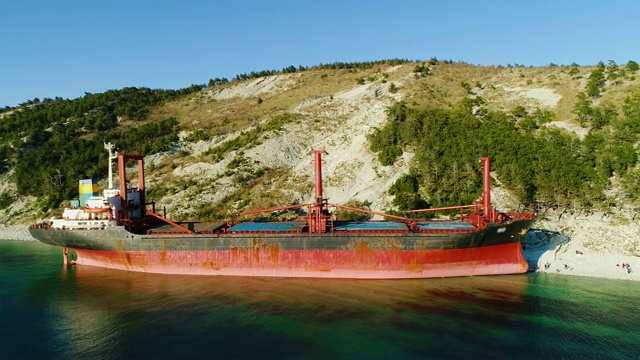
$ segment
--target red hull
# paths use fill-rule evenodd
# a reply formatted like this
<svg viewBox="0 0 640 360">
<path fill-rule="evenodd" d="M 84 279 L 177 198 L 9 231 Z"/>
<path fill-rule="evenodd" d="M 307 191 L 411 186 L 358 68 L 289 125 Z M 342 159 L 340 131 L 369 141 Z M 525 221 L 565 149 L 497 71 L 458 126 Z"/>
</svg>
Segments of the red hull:
<svg viewBox="0 0 640 360">
<path fill-rule="evenodd" d="M 395 251 L 363 249 L 353 250 L 261 250 L 133 252 L 90 250 L 77 249 L 77 264 L 140 272 L 171 274 L 243 276 L 383 279 L 422 278 L 525 273 L 528 267 L 520 248 L 520 242 L 504 244 L 491 246 L 448 250 L 427 250 Z"/>
</svg>

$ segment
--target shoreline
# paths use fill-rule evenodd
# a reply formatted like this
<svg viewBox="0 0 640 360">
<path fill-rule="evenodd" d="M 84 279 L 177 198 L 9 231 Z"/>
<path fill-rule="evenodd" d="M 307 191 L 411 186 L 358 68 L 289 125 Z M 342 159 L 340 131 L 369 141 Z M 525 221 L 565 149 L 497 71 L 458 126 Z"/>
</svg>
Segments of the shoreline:
<svg viewBox="0 0 640 360">
<path fill-rule="evenodd" d="M 529 264 L 530 270 L 535 272 L 574 276 L 592 277 L 605 279 L 620 280 L 640 281 L 640 257 L 620 253 L 595 251 L 587 248 L 576 239 L 570 239 L 568 236 L 541 229 L 532 229 L 523 241 L 523 253 Z"/>
<path fill-rule="evenodd" d="M 593 277 L 598 278 L 620 280 L 640 281 L 640 257 L 626 254 L 607 248 L 601 251 L 594 250 L 585 246 L 585 240 L 580 238 L 580 234 L 601 235 L 592 229 L 584 228 L 576 232 L 572 238 L 555 231 L 546 229 L 532 228 L 523 241 L 523 254 L 528 263 L 530 272 L 535 272 L 574 276 Z M 28 234 L 27 225 L 0 225 L 0 241 L 37 241 Z M 565 229 L 563 223 L 558 224 Z"/>
<path fill-rule="evenodd" d="M 13 241 L 38 241 L 32 237 L 29 233 L 27 229 L 29 225 L 8 225 L 0 224 L 0 241 L 4 240 Z"/>
</svg>

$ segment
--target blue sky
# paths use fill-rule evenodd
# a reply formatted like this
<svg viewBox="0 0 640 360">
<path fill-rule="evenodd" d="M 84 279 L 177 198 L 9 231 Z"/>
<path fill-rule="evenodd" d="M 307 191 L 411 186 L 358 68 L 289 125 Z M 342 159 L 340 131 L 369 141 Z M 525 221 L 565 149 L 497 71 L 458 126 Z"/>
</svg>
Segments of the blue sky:
<svg viewBox="0 0 640 360">
<path fill-rule="evenodd" d="M 322 63 L 364 61 L 398 58 L 421 60 L 433 57 L 481 65 L 516 64 L 543 66 L 550 63 L 590 65 L 611 60 L 623 65 L 630 60 L 640 61 L 640 1 L 630 0 L 591 1 L 553 0 L 413 0 L 351 0 L 290 1 L 286 0 L 234 1 L 96 0 L 3 0 L 0 4 L 0 107 L 17 105 L 28 100 L 59 97 L 72 99 L 83 96 L 85 92 L 97 93 L 129 86 L 172 89 L 207 83 L 209 79 L 219 77 L 231 78 L 240 73 L 302 65 L 310 66 Z"/>
</svg>

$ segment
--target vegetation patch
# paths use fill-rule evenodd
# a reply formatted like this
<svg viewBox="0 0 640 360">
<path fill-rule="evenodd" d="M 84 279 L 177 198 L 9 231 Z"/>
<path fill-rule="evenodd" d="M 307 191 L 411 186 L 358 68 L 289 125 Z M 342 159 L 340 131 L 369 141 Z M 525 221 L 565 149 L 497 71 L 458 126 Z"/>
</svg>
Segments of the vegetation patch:
<svg viewBox="0 0 640 360">
<path fill-rule="evenodd" d="M 343 209 L 337 209 L 336 214 L 337 220 L 346 221 L 363 221 L 370 220 L 373 216 L 372 214 L 365 212 L 353 210 Z M 369 201 L 351 200 L 344 204 L 344 205 L 349 207 L 367 210 L 371 210 Z"/>
<path fill-rule="evenodd" d="M 605 191 L 612 187 L 611 179 L 614 174 L 621 178 L 627 198 L 639 197 L 638 187 L 632 185 L 637 177 L 638 156 L 634 146 L 640 138 L 640 91 L 628 96 L 619 116 L 616 111 L 610 111 L 603 121 L 599 112 L 604 110 L 588 103 L 576 111 L 593 127 L 584 140 L 558 129 L 539 126 L 553 118 L 551 113 L 540 110 L 530 115 L 521 109 L 510 115 L 503 112 L 489 111 L 480 117 L 473 114 L 473 100 L 463 100 L 451 109 L 418 109 L 401 102 L 390 108 L 388 124 L 384 128 L 376 130 L 371 137 L 371 150 L 378 153 L 381 162 L 391 162 L 398 153 L 396 149 L 412 149 L 415 153 L 415 163 L 409 175 L 401 177 L 389 191 L 397 197 L 394 204 L 402 209 L 470 204 L 481 195 L 481 180 L 478 158 L 488 155 L 492 160 L 492 168 L 523 204 L 535 202 L 539 208 L 598 208 L 615 205 L 605 195 Z"/>
</svg>

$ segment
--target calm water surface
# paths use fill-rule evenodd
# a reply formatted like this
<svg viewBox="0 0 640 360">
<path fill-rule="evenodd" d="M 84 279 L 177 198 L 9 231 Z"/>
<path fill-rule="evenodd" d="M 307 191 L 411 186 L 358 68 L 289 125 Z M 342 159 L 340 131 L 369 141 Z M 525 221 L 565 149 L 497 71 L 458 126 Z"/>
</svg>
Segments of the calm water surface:
<svg viewBox="0 0 640 360">
<path fill-rule="evenodd" d="M 352 359 L 475 358 L 640 359 L 640 283 L 543 274 L 446 279 L 383 281 L 323 280 L 217 277 L 192 277 L 143 274 L 88 267 L 63 267 L 61 249 L 34 242 L 0 241 L 0 358 L 50 359 L 279 358 L 347 358 Z"/>
</svg>

